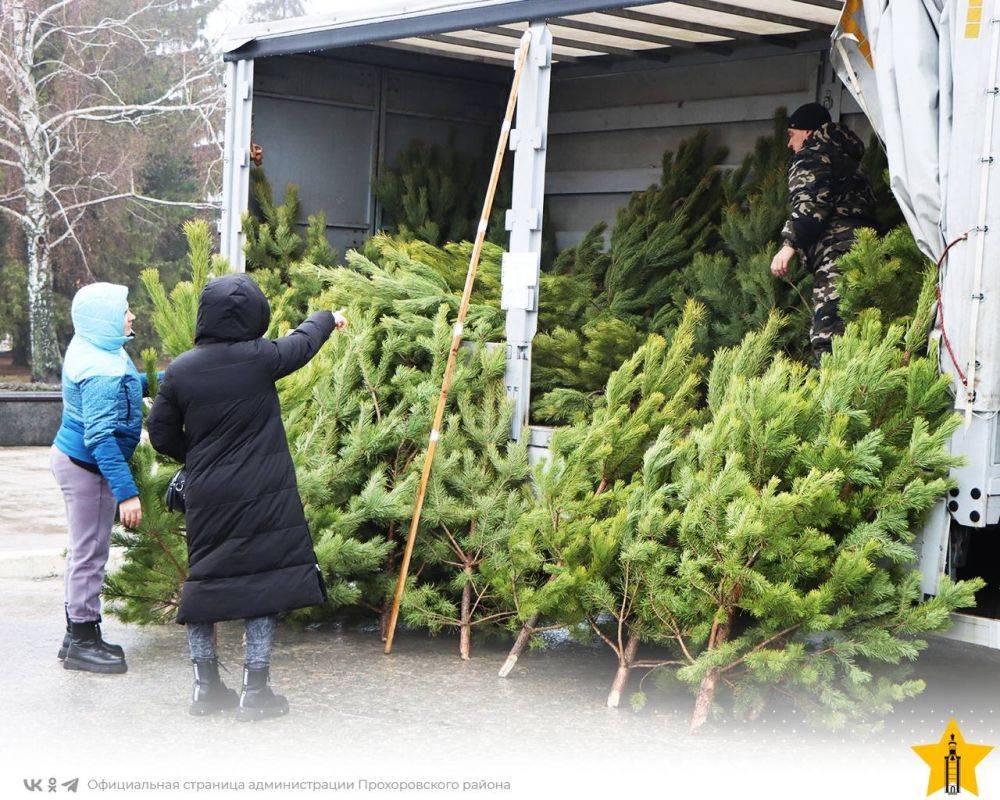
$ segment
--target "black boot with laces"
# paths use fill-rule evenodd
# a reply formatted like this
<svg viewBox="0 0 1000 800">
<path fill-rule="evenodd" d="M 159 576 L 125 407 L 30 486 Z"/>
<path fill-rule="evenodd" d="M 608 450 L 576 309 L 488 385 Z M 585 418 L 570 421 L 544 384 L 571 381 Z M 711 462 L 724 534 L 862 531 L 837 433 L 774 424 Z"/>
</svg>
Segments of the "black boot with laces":
<svg viewBox="0 0 1000 800">
<path fill-rule="evenodd" d="M 190 713 L 195 716 L 204 716 L 235 708 L 239 703 L 239 697 L 236 691 L 225 686 L 220 676 L 218 659 L 193 660 L 194 680 L 192 702 L 190 708 Z"/>
<path fill-rule="evenodd" d="M 123 655 L 114 653 L 105 648 L 101 639 L 99 626 L 96 621 L 79 623 L 71 621 L 70 641 L 63 664 L 64 669 L 107 674 L 120 674 L 127 672 L 127 666 Z"/>
<path fill-rule="evenodd" d="M 101 618 L 97 619 L 97 634 L 101 647 L 113 654 L 124 659 L 124 649 L 119 645 L 110 643 L 104 640 L 102 634 L 100 627 Z M 65 660 L 71 641 L 71 622 L 68 614 L 68 610 L 65 611 L 66 621 L 66 629 L 63 641 L 57 655 L 59 660 Z"/>
<path fill-rule="evenodd" d="M 253 668 L 245 665 L 242 691 L 239 700 L 239 707 L 237 713 L 237 718 L 243 721 L 259 720 L 286 715 L 290 712 L 287 700 L 284 696 L 274 694 L 269 685 L 269 667 Z"/>
</svg>

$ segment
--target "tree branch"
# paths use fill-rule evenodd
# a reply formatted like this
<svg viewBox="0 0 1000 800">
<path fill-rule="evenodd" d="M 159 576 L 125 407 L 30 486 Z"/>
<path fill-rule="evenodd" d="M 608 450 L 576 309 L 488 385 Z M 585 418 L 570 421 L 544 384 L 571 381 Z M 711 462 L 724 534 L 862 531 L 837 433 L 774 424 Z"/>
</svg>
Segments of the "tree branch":
<svg viewBox="0 0 1000 800">
<path fill-rule="evenodd" d="M 16 220 L 22 225 L 26 227 L 30 226 L 30 221 L 27 216 L 5 205 L 0 205 L 0 211 L 7 214 Z"/>
<path fill-rule="evenodd" d="M 211 76 L 211 72 L 206 71 L 187 77 L 175 84 L 157 98 L 147 103 L 135 104 L 104 104 L 66 110 L 51 117 L 44 122 L 41 127 L 46 130 L 60 131 L 73 120 L 84 120 L 105 122 L 124 121 L 136 122 L 144 116 L 159 113 L 172 113 L 198 110 L 201 104 L 189 102 L 171 104 L 166 102 L 184 89 Z"/>
<path fill-rule="evenodd" d="M 146 196 L 133 190 L 99 197 L 65 206 L 66 212 L 102 204 L 118 200 L 131 199 L 138 202 L 169 206 L 190 208 L 198 210 L 214 210 L 218 208 L 217 204 L 208 202 L 186 201 L 172 201 Z"/>
<path fill-rule="evenodd" d="M 33 51 L 43 41 L 36 39 L 38 32 L 45 21 L 55 13 L 80 0 L 57 0 L 59 1 L 39 11 L 36 16 L 29 29 L 28 36 L 28 41 Z"/>
</svg>

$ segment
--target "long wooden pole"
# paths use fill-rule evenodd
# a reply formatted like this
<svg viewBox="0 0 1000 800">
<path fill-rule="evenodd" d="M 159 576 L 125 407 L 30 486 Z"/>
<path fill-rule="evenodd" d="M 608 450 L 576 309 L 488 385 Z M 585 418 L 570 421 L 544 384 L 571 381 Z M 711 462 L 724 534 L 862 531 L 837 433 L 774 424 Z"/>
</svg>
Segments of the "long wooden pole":
<svg viewBox="0 0 1000 800">
<path fill-rule="evenodd" d="M 504 157 L 506 151 L 522 75 L 529 50 L 530 30 L 522 37 L 516 63 L 513 82 L 500 132 L 492 169 L 467 273 L 466 280 L 456 322 L 453 329 L 453 336 L 424 461 L 419 488 L 416 499 L 386 632 L 385 653 L 391 653 L 394 634 L 413 550 L 441 428 L 458 352 L 461 344 L 464 325 L 484 243 Z"/>
</svg>

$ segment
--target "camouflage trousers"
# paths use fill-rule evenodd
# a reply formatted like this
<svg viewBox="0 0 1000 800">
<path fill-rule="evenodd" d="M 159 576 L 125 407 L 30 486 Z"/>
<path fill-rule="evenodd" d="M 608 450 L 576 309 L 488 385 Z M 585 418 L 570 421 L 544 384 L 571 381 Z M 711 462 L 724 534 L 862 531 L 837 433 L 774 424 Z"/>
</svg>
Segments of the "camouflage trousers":
<svg viewBox="0 0 1000 800">
<path fill-rule="evenodd" d="M 823 353 L 832 351 L 832 337 L 844 333 L 844 323 L 839 312 L 840 298 L 837 286 L 840 274 L 837 261 L 854 246 L 858 225 L 838 221 L 831 226 L 805 256 L 805 263 L 813 274 L 813 313 L 810 332 L 810 341 L 814 356 L 818 360 Z"/>
</svg>

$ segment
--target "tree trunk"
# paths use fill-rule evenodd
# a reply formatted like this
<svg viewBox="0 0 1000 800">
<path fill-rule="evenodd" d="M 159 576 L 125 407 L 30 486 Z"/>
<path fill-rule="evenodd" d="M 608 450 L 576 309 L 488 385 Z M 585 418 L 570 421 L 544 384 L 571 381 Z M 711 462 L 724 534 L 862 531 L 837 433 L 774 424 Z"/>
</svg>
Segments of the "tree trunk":
<svg viewBox="0 0 1000 800">
<path fill-rule="evenodd" d="M 692 733 L 696 731 L 706 722 L 713 703 L 718 676 L 717 670 L 713 668 L 703 677 L 695 703 L 689 729 Z"/>
<path fill-rule="evenodd" d="M 460 655 L 463 660 L 469 660 L 470 656 L 471 642 L 471 622 L 472 594 L 471 567 L 467 564 L 465 568 L 466 578 L 462 593 L 461 610 L 460 643 Z"/>
<path fill-rule="evenodd" d="M 534 628 L 539 621 L 540 615 L 537 613 L 531 616 L 524 624 L 515 641 L 504 663 L 497 674 L 503 678 L 508 676 L 514 667 L 520 655 L 529 642 Z"/>
<path fill-rule="evenodd" d="M 33 68 L 34 64 L 28 15 L 24 2 L 13 4 L 12 22 L 14 91 L 20 113 L 22 142 L 19 151 L 19 164 L 23 173 L 24 212 L 21 221 L 27 247 L 28 275 L 28 312 L 32 379 L 38 381 L 57 381 L 60 376 L 61 361 L 55 331 L 53 308 L 53 294 L 48 241 L 52 221 L 47 204 L 51 178 L 51 159 L 46 132 L 42 124 L 40 106 Z"/>
<path fill-rule="evenodd" d="M 387 638 L 387 632 L 390 609 L 390 604 L 384 604 L 379 615 L 379 625 L 380 641 L 385 642 Z"/>
<path fill-rule="evenodd" d="M 694 733 L 706 722 L 712 706 L 719 676 L 718 670 L 714 668 L 708 671 L 702 679 L 696 699 L 690 723 L 689 731 Z M 726 622 L 719 626 L 714 636 L 710 637 L 709 650 L 713 649 L 726 642 L 732 626 L 735 614 L 735 609 L 728 611 Z"/>
<path fill-rule="evenodd" d="M 612 683 L 607 700 L 607 707 L 616 709 L 619 705 L 622 693 L 625 688 L 631 668 L 637 654 L 640 641 L 638 633 L 631 633 L 619 658 L 619 665 Z"/>
<path fill-rule="evenodd" d="M 32 233 L 28 233 L 28 311 L 30 330 L 30 355 L 32 381 L 59 382 L 61 369 L 61 359 L 57 342 L 53 309 L 53 291 L 49 257 L 44 233 Z M 39 227 L 43 230 L 45 223 L 41 223 Z"/>
<path fill-rule="evenodd" d="M 384 643 L 387 639 L 387 634 L 392 602 L 392 594 L 383 600 L 383 605 L 379 617 L 379 626 L 380 640 Z M 394 574 L 396 570 L 397 555 L 397 551 L 394 547 L 387 555 L 386 560 L 385 572 L 388 576 Z M 390 524 L 386 539 L 387 544 L 394 545 L 396 536 L 396 529 L 394 524 Z M 393 477 L 394 479 L 398 478 L 394 468 Z"/>
<path fill-rule="evenodd" d="M 520 655 L 529 642 L 533 631 L 540 618 L 540 613 L 535 613 L 526 621 L 518 635 L 504 663 L 498 673 L 499 677 L 507 677 L 513 669 Z M 595 496 L 602 494 L 605 490 L 608 482 L 606 477 L 602 477 L 600 482 L 595 492 Z M 548 579 L 546 585 L 553 582 L 556 578 L 556 574 L 551 574 Z"/>
</svg>

